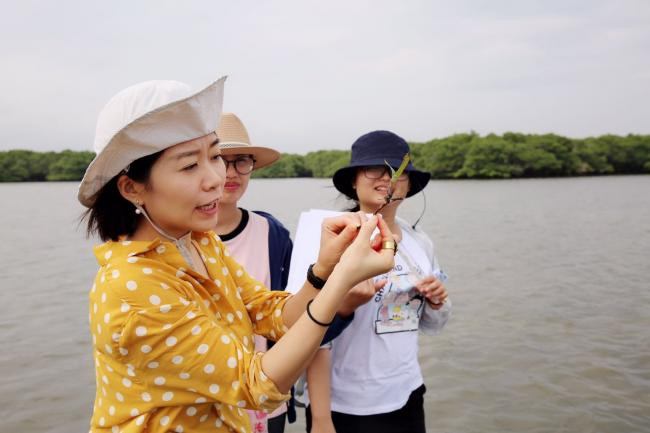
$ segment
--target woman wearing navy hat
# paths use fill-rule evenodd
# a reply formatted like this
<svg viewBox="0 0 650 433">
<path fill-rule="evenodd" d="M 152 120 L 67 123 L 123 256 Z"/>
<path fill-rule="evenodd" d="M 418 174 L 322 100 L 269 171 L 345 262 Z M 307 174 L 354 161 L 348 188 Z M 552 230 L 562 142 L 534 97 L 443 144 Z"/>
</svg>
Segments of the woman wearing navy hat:
<svg viewBox="0 0 650 433">
<path fill-rule="evenodd" d="M 425 387 L 418 360 L 418 330 L 434 335 L 444 327 L 450 315 L 451 306 L 444 283 L 446 277 L 435 258 L 433 243 L 427 235 L 397 216 L 398 209 L 403 200 L 421 191 L 429 181 L 430 174 L 418 170 L 409 162 L 402 174 L 391 183 L 392 171 L 397 170 L 410 150 L 405 140 L 390 131 L 375 131 L 361 136 L 352 146 L 351 163 L 334 174 L 333 183 L 338 190 L 355 203 L 355 209 L 367 214 L 380 213 L 398 242 L 395 266 L 387 273 L 374 278 L 375 287 L 385 284 L 372 300 L 356 309 L 354 321 L 338 338 L 332 341 L 331 355 L 322 349 L 308 371 L 308 377 L 311 400 L 307 410 L 307 431 L 344 433 L 349 432 L 425 432 L 423 398 Z M 328 392 L 322 392 L 327 374 L 327 356 L 331 356 L 331 421 L 323 412 Z"/>
</svg>

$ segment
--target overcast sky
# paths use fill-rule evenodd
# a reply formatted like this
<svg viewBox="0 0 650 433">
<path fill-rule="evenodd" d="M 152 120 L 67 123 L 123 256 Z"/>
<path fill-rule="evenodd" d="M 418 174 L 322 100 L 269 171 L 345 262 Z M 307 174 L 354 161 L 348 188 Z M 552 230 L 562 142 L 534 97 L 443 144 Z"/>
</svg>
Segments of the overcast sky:
<svg viewBox="0 0 650 433">
<path fill-rule="evenodd" d="M 224 109 L 239 114 L 255 143 L 294 153 L 349 147 L 357 136 L 374 129 L 389 129 L 415 142 L 472 130 L 484 134 L 491 132 L 557 133 L 575 138 L 603 134 L 650 133 L 650 0 L 601 0 L 331 1 L 53 1 L 3 1 L 0 16 L 0 150 L 19 148 L 38 150 L 91 149 L 97 114 L 112 95 L 131 84 L 152 79 L 176 79 L 198 89 L 227 74 Z"/>
</svg>

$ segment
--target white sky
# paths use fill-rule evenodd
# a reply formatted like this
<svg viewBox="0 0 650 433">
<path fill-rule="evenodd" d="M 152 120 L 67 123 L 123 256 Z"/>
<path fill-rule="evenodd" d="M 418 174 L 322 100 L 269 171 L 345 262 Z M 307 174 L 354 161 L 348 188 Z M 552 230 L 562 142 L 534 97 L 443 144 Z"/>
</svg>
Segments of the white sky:
<svg viewBox="0 0 650 433">
<path fill-rule="evenodd" d="M 301 153 L 321 149 L 348 148 L 357 136 L 374 129 L 389 129 L 414 142 L 474 130 L 480 133 L 515 131 L 530 133 L 554 132 L 573 137 L 605 134 L 650 133 L 650 0 L 597 0 L 315 1 L 53 1 L 2 1 L 0 16 L 0 150 L 19 148 L 38 150 L 91 149 L 97 113 L 113 94 L 125 87 L 148 79 L 174 79 L 187 82 L 198 90 L 222 75 L 228 75 L 224 109 L 238 114 L 247 126 L 253 142 L 286 152 Z"/>
</svg>

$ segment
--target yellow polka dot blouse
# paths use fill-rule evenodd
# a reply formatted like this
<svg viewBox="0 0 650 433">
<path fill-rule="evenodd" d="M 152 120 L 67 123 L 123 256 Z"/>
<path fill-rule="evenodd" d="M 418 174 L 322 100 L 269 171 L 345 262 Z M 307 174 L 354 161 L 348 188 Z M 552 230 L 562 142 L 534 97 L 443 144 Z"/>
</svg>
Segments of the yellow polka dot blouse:
<svg viewBox="0 0 650 433">
<path fill-rule="evenodd" d="M 261 370 L 261 353 L 254 353 L 253 333 L 275 341 L 287 330 L 282 321 L 282 310 L 288 294 L 269 290 L 250 276 L 229 254 L 217 236 L 210 233 L 192 233 L 193 241 L 201 253 L 209 274 L 208 279 L 190 269 L 174 244 L 157 240 L 150 242 L 108 242 L 94 248 L 100 267 L 90 294 L 90 322 L 96 371 L 97 390 L 91 425 L 91 432 L 251 432 L 250 423 L 245 409 L 261 408 L 271 410 L 289 398 L 289 394 L 282 394 Z"/>
</svg>

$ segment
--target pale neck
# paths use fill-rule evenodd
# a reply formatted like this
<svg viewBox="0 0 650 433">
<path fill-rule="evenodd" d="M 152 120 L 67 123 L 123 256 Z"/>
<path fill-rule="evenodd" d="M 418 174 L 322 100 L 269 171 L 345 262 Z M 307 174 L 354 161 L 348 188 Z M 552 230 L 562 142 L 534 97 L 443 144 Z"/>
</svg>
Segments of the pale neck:
<svg viewBox="0 0 650 433">
<path fill-rule="evenodd" d="M 230 233 L 238 226 L 242 218 L 242 211 L 237 207 L 237 203 L 220 204 L 219 209 L 218 220 L 214 230 L 218 235 L 222 235 Z"/>
<path fill-rule="evenodd" d="M 162 232 L 153 227 L 152 223 L 147 218 L 143 216 L 142 221 L 132 236 L 129 237 L 129 240 L 138 241 L 152 241 L 157 238 L 170 241 L 183 243 L 188 249 L 191 245 L 191 236 L 186 236 L 191 232 L 181 233 Z"/>
<path fill-rule="evenodd" d="M 206 274 L 206 270 L 199 253 L 197 247 L 192 245 L 192 232 L 188 230 L 184 233 L 177 233 L 166 230 L 156 224 L 150 217 L 146 211 L 142 206 L 136 205 L 136 207 L 144 217 L 142 221 L 134 234 L 130 239 L 138 241 L 150 241 L 156 238 L 161 238 L 174 244 L 185 261 L 197 272 Z"/>
</svg>

